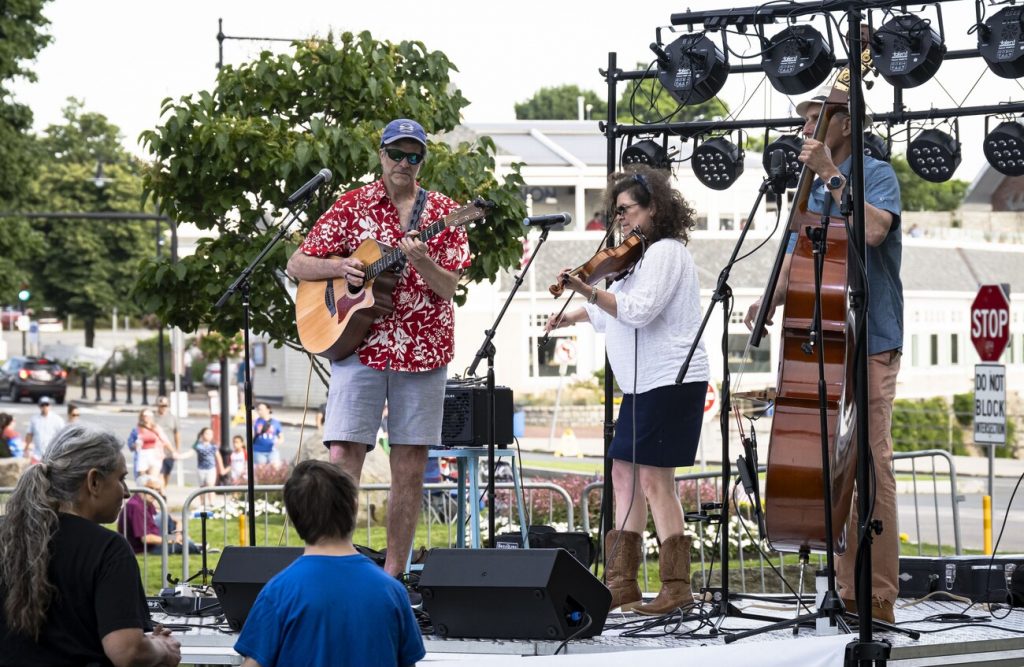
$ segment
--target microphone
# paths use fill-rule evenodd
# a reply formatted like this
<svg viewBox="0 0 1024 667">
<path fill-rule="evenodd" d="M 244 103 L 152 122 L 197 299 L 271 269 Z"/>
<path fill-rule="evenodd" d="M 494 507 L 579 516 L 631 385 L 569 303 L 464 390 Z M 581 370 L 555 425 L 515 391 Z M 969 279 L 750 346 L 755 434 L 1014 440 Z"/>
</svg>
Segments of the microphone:
<svg viewBox="0 0 1024 667">
<path fill-rule="evenodd" d="M 544 215 L 532 216 L 524 218 L 523 223 L 526 226 L 537 226 L 548 227 L 556 225 L 563 225 L 571 223 L 572 219 L 570 214 L 566 212 Z"/>
<path fill-rule="evenodd" d="M 784 151 L 781 149 L 775 149 L 771 152 L 770 159 L 769 177 L 774 190 L 779 191 L 785 190 L 789 175 Z"/>
<path fill-rule="evenodd" d="M 332 173 L 329 169 L 325 168 L 319 171 L 316 175 L 288 197 L 285 202 L 285 206 L 290 206 L 294 204 L 298 201 L 306 198 L 314 191 L 323 184 L 332 180 Z"/>
</svg>

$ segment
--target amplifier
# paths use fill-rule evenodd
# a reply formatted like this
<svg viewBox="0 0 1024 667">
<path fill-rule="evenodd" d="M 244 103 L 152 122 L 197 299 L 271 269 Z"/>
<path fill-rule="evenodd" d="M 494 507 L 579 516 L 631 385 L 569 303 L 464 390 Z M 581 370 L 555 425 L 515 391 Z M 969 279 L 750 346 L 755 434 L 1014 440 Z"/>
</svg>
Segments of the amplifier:
<svg viewBox="0 0 1024 667">
<path fill-rule="evenodd" d="M 1006 602 L 1012 576 L 1017 568 L 1024 564 L 1024 555 L 1009 555 L 992 558 L 984 556 L 908 557 L 900 557 L 900 597 L 919 598 L 936 591 L 941 591 L 968 598 L 975 602 Z"/>
<path fill-rule="evenodd" d="M 487 387 L 450 384 L 446 386 L 442 424 L 441 445 L 447 447 L 478 447 L 488 445 L 489 437 L 487 418 Z M 513 414 L 513 394 L 511 388 L 499 386 L 495 388 L 495 433 L 496 445 L 503 448 L 513 442 L 512 418 Z"/>
</svg>

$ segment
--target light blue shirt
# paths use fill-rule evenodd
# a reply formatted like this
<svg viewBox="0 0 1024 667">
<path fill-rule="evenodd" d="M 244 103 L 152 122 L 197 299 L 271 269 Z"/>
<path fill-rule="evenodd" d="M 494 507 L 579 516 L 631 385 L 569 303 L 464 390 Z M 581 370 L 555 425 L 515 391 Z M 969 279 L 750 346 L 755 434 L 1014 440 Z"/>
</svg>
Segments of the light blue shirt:
<svg viewBox="0 0 1024 667">
<path fill-rule="evenodd" d="M 867 246 L 867 271 L 869 296 L 868 307 L 868 354 L 873 355 L 901 348 L 903 344 L 903 294 L 900 273 L 902 249 L 901 206 L 899 183 L 893 168 L 889 164 L 865 155 L 864 160 L 865 201 L 875 207 L 892 213 L 893 221 L 887 236 L 879 246 Z M 821 214 L 829 203 L 828 214 L 835 216 L 840 214 L 838 208 L 822 180 L 816 177 L 812 184 L 808 202 L 808 211 Z M 845 177 L 849 175 L 852 157 L 837 166 Z M 787 252 L 792 253 L 798 236 L 792 234 Z"/>
</svg>

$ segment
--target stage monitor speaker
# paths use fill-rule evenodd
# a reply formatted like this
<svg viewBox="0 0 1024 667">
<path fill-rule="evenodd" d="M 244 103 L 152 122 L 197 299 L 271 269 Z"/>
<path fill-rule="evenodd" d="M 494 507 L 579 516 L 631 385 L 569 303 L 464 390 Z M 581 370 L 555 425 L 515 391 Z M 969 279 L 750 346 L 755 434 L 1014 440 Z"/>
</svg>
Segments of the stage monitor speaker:
<svg viewBox="0 0 1024 667">
<path fill-rule="evenodd" d="M 487 445 L 489 440 L 487 413 L 487 394 L 486 387 L 473 385 L 469 386 L 450 384 L 446 386 L 442 426 L 441 445 L 448 447 L 478 447 Z M 497 446 L 507 446 L 513 442 L 512 422 L 513 410 L 513 394 L 509 387 L 495 387 L 495 437 Z"/>
<path fill-rule="evenodd" d="M 259 593 L 268 581 L 298 558 L 305 550 L 301 547 L 246 547 L 226 546 L 221 556 L 212 579 L 214 590 L 219 600 L 226 620 L 231 629 L 237 631 L 241 629 Z"/>
<path fill-rule="evenodd" d="M 588 638 L 601 633 L 611 602 L 611 593 L 598 579 L 564 549 L 436 549 L 431 551 L 424 565 L 419 584 L 425 610 L 429 615 L 436 635 L 443 637 L 494 639 L 534 639 L 563 640 L 578 634 L 575 638 Z"/>
</svg>

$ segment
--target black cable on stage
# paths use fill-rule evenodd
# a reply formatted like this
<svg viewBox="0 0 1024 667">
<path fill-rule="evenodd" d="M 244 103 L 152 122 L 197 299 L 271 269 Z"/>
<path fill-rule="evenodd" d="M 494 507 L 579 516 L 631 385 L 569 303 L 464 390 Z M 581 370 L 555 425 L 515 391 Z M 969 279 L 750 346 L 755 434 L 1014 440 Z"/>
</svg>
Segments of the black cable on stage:
<svg viewBox="0 0 1024 667">
<path fill-rule="evenodd" d="M 561 651 L 567 647 L 568 643 L 581 635 L 591 627 L 593 620 L 588 613 L 584 612 L 584 624 L 572 634 L 559 644 L 554 653 L 554 655 L 558 655 Z"/>
<path fill-rule="evenodd" d="M 1012 492 L 1006 508 L 998 536 L 992 551 L 987 568 L 986 579 L 986 591 L 985 598 L 988 599 L 991 591 L 991 580 L 992 568 L 1007 522 L 1009 512 L 1016 494 L 1024 478 L 1024 472 L 1019 477 Z M 1010 598 L 1009 602 L 1011 611 L 1000 617 L 992 613 L 992 617 L 1001 620 L 1009 616 L 1013 609 L 1012 602 L 1012 591 L 1007 590 L 1007 598 Z M 973 602 L 964 607 L 961 613 L 965 612 L 976 603 Z M 992 443 L 988 446 L 994 446 Z"/>
</svg>

